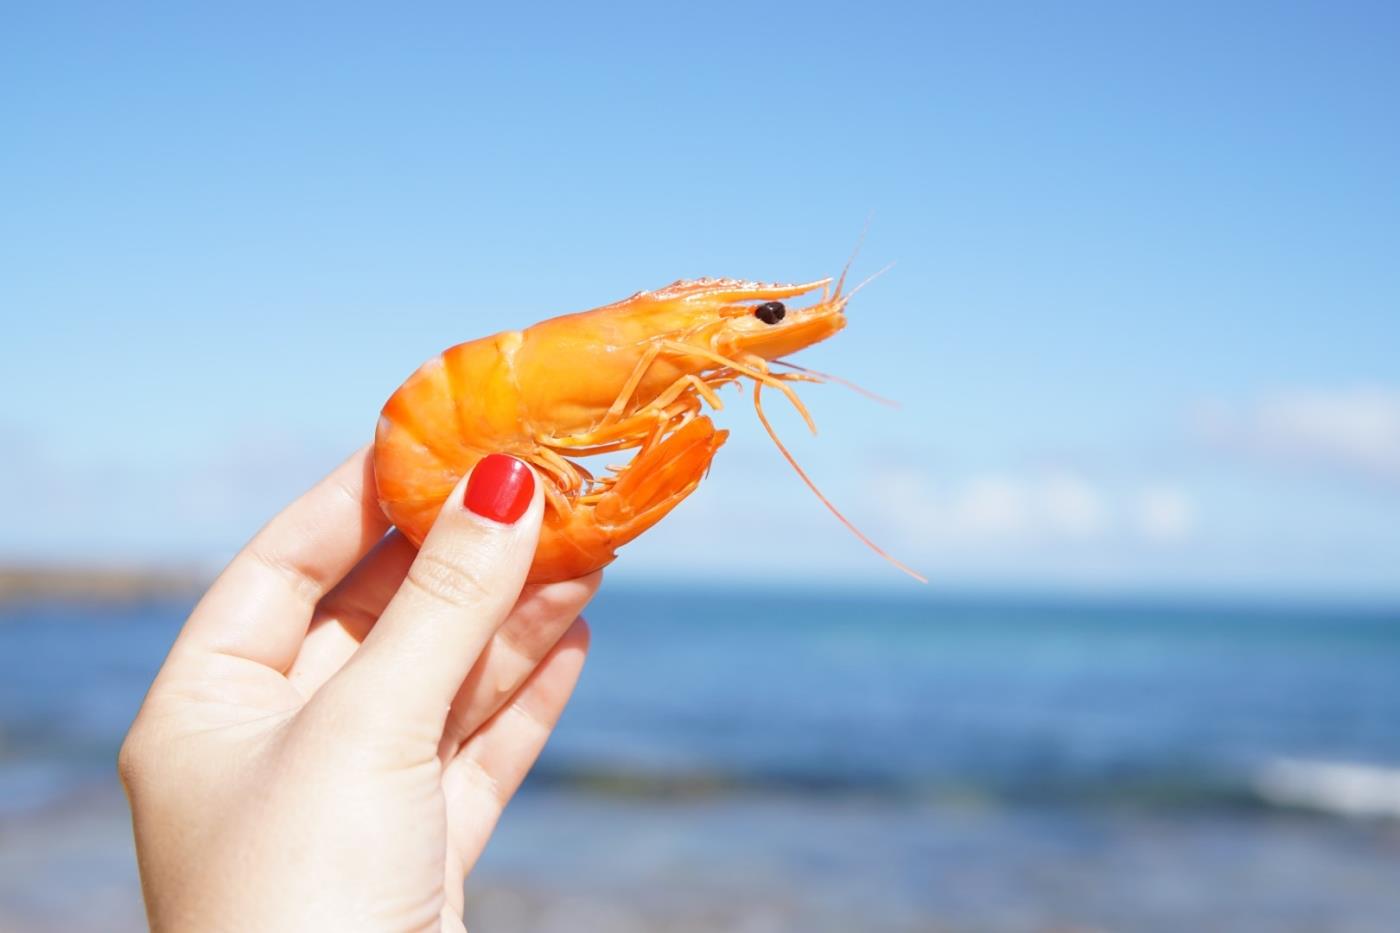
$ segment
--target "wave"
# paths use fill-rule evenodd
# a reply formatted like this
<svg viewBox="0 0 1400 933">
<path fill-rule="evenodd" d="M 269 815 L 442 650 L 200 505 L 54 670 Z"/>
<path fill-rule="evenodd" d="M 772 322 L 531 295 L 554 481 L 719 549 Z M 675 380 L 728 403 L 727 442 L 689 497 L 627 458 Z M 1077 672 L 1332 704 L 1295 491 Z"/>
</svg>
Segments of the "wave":
<svg viewBox="0 0 1400 933">
<path fill-rule="evenodd" d="M 1221 771 L 1149 772 L 1008 779 L 974 775 L 902 776 L 868 773 L 821 773 L 773 770 L 648 770 L 624 766 L 542 766 L 531 775 L 526 788 L 664 802 L 675 802 L 742 795 L 839 798 L 903 805 L 958 806 L 985 808 L 1067 808 L 1250 814 L 1300 810 L 1345 817 L 1400 818 L 1400 770 L 1347 764 L 1276 761 L 1254 773 Z"/>
<path fill-rule="evenodd" d="M 1267 801 L 1278 806 L 1307 809 L 1354 818 L 1385 818 L 1400 819 L 1400 768 L 1347 762 L 1312 761 L 1280 758 L 1261 769 L 1254 782 L 1255 790 Z"/>
<path fill-rule="evenodd" d="M 1231 813 L 1244 818 L 1293 811 L 1353 820 L 1400 820 L 1400 766 L 1279 758 L 1250 771 L 1195 769 L 1172 773 L 1148 770 L 1117 774 L 991 776 L 971 773 L 915 776 L 873 772 L 711 767 L 661 768 L 607 762 L 541 763 L 528 777 L 524 791 L 592 795 L 664 805 L 739 797 L 818 799 L 885 805 L 1017 810 L 1066 809 L 1194 814 Z M 0 819 L 48 807 L 110 781 L 110 768 L 81 767 L 68 760 L 0 760 Z"/>
</svg>

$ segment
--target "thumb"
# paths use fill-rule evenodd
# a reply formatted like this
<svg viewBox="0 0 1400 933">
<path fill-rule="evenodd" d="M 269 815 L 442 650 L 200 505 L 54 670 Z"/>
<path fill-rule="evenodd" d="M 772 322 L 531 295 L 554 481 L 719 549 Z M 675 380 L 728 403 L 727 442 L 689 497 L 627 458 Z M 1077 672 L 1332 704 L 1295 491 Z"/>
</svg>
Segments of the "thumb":
<svg viewBox="0 0 1400 933">
<path fill-rule="evenodd" d="M 435 746 L 454 695 L 484 649 L 518 599 L 535 552 L 543 510 L 543 493 L 533 470 L 522 460 L 494 453 L 478 462 L 447 499 L 401 586 L 358 651 L 337 677 L 350 680 L 352 697 L 372 698 L 375 719 L 387 719 L 391 726 L 416 732 L 423 728 Z"/>
</svg>

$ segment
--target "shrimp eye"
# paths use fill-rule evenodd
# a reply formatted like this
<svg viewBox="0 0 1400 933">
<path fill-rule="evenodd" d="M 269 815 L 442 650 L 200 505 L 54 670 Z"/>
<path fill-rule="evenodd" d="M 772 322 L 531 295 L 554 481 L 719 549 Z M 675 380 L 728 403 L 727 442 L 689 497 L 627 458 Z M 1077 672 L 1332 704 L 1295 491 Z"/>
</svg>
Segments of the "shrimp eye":
<svg viewBox="0 0 1400 933">
<path fill-rule="evenodd" d="M 776 301 L 772 301 L 759 305 L 754 311 L 755 316 L 765 323 L 770 325 L 778 323 L 784 318 L 786 311 L 784 303 Z"/>
</svg>

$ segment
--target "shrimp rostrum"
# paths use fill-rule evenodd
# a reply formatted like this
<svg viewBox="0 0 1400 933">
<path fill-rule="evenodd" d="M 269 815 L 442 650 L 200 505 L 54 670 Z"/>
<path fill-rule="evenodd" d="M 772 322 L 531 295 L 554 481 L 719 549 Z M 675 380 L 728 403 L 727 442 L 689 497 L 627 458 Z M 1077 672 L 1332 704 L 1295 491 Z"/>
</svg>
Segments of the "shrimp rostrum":
<svg viewBox="0 0 1400 933">
<path fill-rule="evenodd" d="M 723 408 L 716 390 L 727 384 L 749 379 L 761 419 L 760 393 L 765 386 L 785 394 L 811 427 L 811 419 L 791 384 L 826 378 L 797 366 L 775 372 L 768 363 L 838 333 L 845 325 L 846 295 L 828 279 L 791 286 L 724 279 L 682 281 L 590 311 L 566 315 L 451 347 L 419 368 L 384 405 L 375 437 L 374 466 L 379 501 L 386 514 L 412 542 L 420 545 L 447 495 L 480 458 L 499 451 L 529 462 L 545 481 L 546 513 L 529 579 L 538 583 L 574 578 L 609 564 L 619 548 L 658 522 L 696 489 L 729 432 L 717 429 L 702 408 Z M 576 458 L 635 449 L 630 461 L 595 477 Z M 807 307 L 788 307 L 784 300 L 815 294 Z"/>
</svg>

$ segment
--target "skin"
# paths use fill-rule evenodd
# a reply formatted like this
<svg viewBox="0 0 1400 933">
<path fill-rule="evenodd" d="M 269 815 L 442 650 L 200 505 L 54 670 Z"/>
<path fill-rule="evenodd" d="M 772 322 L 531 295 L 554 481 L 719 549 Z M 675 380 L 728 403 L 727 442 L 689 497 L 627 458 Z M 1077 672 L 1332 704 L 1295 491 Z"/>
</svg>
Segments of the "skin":
<svg viewBox="0 0 1400 933">
<path fill-rule="evenodd" d="M 479 857 L 503 809 L 533 764 L 573 690 L 588 650 L 588 629 L 578 614 L 597 589 L 600 574 L 565 582 L 524 586 L 543 514 L 540 481 L 526 515 L 509 527 L 475 515 L 461 505 L 466 478 L 453 491 L 419 552 L 388 528 L 374 499 L 368 452 L 362 450 L 267 525 L 229 565 L 196 607 L 169 653 L 123 745 L 118 766 L 132 807 L 136 849 L 151 928 L 156 931 L 463 930 L 464 881 Z"/>
</svg>

